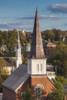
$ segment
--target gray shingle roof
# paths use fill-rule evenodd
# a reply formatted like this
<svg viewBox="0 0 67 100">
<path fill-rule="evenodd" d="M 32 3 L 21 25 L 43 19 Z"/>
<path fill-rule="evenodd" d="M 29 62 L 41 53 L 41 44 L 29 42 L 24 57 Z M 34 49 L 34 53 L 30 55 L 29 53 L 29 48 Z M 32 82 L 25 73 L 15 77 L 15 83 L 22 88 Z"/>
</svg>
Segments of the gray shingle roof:
<svg viewBox="0 0 67 100">
<path fill-rule="evenodd" d="M 29 75 L 27 73 L 27 65 L 22 64 L 8 77 L 2 84 L 3 86 L 12 90 L 12 91 L 16 91 L 19 86 L 20 86 L 28 79 Z"/>
</svg>

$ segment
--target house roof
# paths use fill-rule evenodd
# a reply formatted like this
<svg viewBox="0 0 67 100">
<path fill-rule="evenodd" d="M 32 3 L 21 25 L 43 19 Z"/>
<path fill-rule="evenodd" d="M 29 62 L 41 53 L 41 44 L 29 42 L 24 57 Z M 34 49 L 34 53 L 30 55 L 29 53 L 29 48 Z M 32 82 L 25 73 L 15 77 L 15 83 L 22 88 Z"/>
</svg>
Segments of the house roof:
<svg viewBox="0 0 67 100">
<path fill-rule="evenodd" d="M 46 45 L 49 46 L 57 46 L 53 43 L 50 42 Z"/>
<path fill-rule="evenodd" d="M 56 46 L 54 43 L 50 42 L 49 42 L 45 40 L 44 43 L 44 47 L 49 46 Z"/>
<path fill-rule="evenodd" d="M 22 64 L 8 77 L 2 84 L 3 86 L 9 89 L 11 89 L 11 90 L 16 92 L 16 91 L 20 85 L 21 86 L 28 78 L 29 76 L 27 73 L 27 66 L 23 64 Z"/>
<path fill-rule="evenodd" d="M 5 62 L 6 60 L 7 66 L 7 67 L 10 66 L 15 66 L 15 60 L 12 60 L 8 58 L 4 58 Z"/>
</svg>

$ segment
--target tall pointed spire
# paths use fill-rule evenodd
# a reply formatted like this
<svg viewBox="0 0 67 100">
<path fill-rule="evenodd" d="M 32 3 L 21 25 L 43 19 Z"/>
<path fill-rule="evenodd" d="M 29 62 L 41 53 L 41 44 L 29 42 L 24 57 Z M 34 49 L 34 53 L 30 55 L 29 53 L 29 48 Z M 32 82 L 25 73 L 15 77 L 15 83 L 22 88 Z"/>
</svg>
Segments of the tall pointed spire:
<svg viewBox="0 0 67 100">
<path fill-rule="evenodd" d="M 28 65 L 27 70 L 28 74 L 32 75 L 30 76 L 37 75 L 45 75 L 46 73 L 46 60 L 43 48 L 42 39 L 40 31 L 39 21 L 37 8 L 36 10 L 35 19 L 33 31 L 32 41 L 31 48 L 31 52 L 30 56 L 28 60 Z"/>
<path fill-rule="evenodd" d="M 16 54 L 16 68 L 18 68 L 21 63 L 22 65 L 22 61 L 21 52 L 21 47 L 19 35 L 19 32 L 17 32 L 17 41 Z"/>
<path fill-rule="evenodd" d="M 21 48 L 20 40 L 19 36 L 19 32 L 17 32 L 17 49 L 20 48 Z"/>
<path fill-rule="evenodd" d="M 38 11 L 36 7 L 35 21 L 34 24 L 33 34 L 32 38 L 33 36 L 32 40 L 31 49 L 31 53 L 30 58 L 45 58 L 43 47 L 41 34 L 40 31 L 40 25 L 39 24 Z"/>
</svg>

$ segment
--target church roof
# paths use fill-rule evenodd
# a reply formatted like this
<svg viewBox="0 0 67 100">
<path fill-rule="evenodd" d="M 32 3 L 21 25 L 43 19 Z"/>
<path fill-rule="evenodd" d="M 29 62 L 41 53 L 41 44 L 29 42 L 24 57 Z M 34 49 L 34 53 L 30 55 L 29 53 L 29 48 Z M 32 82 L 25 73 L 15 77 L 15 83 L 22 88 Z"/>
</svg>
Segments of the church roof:
<svg viewBox="0 0 67 100">
<path fill-rule="evenodd" d="M 3 86 L 13 91 L 16 91 L 20 85 L 21 86 L 28 78 L 29 76 L 27 73 L 27 66 L 23 64 L 22 64 L 8 77 L 2 84 Z"/>
<path fill-rule="evenodd" d="M 39 23 L 38 12 L 36 8 L 35 20 L 34 25 L 34 26 L 32 39 L 31 50 L 30 58 L 45 58 L 43 47 L 41 34 L 40 31 L 40 27 Z"/>
</svg>

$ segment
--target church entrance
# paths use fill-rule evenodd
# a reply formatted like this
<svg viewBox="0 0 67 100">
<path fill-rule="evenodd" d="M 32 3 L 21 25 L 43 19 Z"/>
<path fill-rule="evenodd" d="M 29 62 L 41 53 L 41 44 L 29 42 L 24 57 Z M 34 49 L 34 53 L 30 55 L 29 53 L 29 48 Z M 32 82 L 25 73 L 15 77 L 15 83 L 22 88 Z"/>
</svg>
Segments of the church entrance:
<svg viewBox="0 0 67 100">
<path fill-rule="evenodd" d="M 35 94 L 36 100 L 44 100 L 43 94 L 44 96 L 44 90 L 43 92 L 44 87 L 40 84 L 38 84 L 37 86 L 36 84 L 35 90 Z"/>
</svg>

